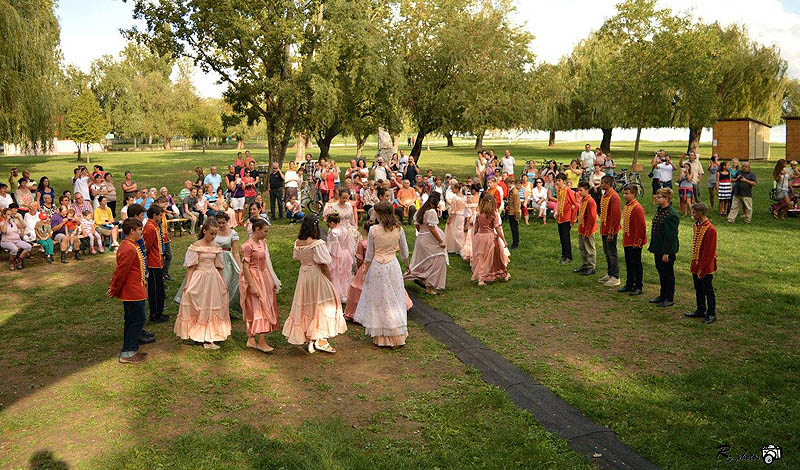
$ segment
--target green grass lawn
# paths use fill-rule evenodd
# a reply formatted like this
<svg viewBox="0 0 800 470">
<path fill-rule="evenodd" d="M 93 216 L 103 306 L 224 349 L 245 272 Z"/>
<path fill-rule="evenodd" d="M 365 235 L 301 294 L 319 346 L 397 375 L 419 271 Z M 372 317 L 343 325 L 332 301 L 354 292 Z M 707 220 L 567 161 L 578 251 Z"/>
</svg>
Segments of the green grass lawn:
<svg viewBox="0 0 800 470">
<path fill-rule="evenodd" d="M 527 413 L 517 410 L 502 391 L 487 385 L 417 326 L 412 326 L 408 347 L 392 352 L 373 349 L 358 325 L 334 341 L 338 355 L 308 357 L 273 334 L 276 353 L 269 357 L 244 349 L 244 323 L 234 320 L 234 336 L 213 354 L 184 344 L 172 335 L 170 323 L 154 326 L 159 341 L 149 348 L 152 360 L 137 369 L 118 365 L 115 358 L 121 339 L 121 307 L 103 297 L 114 264 L 110 255 L 64 266 L 36 263 L 21 273 L 1 271 L 0 284 L 12 287 L 0 303 L 0 366 L 5 371 L 0 386 L 0 468 L 26 468 L 40 461 L 55 465 L 61 460 L 75 468 L 255 468 L 477 467 L 578 468 L 586 464 L 560 441 L 545 433 Z M 783 447 L 784 457 L 770 467 L 797 468 L 798 434 L 798 266 L 794 253 L 799 220 L 776 221 L 766 212 L 772 163 L 755 163 L 760 185 L 755 189 L 753 223 L 729 225 L 712 215 L 719 231 L 718 322 L 710 326 L 681 317 L 695 306 L 689 266 L 691 240 L 690 219 L 681 219 L 681 249 L 676 266 L 676 308 L 655 309 L 645 302 L 657 293 L 658 283 L 651 257 L 645 256 L 645 297 L 624 297 L 555 263 L 560 253 L 555 224 L 521 226 L 521 246 L 511 256 L 511 281 L 478 288 L 471 284 L 468 263 L 451 256 L 446 293 L 425 299 L 597 421 L 617 432 L 623 441 L 665 469 L 702 469 L 727 465 L 716 458 L 718 444 L 731 444 L 730 454 L 757 453 L 769 443 Z M 236 154 L 228 150 L 206 152 L 129 152 L 92 155 L 92 160 L 118 176 L 128 169 L 141 184 L 178 190 L 195 166 L 226 165 Z M 286 288 L 278 295 L 281 320 L 287 316 L 298 267 L 291 259 L 291 246 L 298 227 L 277 223 L 268 237 L 275 268 Z M 0 158 L 0 175 L 13 166 L 30 169 L 34 177 L 49 176 L 57 192 L 70 187 L 74 156 Z M 470 176 L 475 153 L 469 146 L 423 152 L 421 168 Z M 581 144 L 560 144 L 553 150 L 540 143 L 485 142 L 489 149 L 511 148 L 517 160 L 553 158 L 564 162 L 579 155 Z M 180 265 L 189 237 L 174 240 L 174 277 L 184 276 Z M 632 153 L 630 142 L 612 146 L 619 167 L 628 167 Z M 676 155 L 684 143 L 642 143 L 644 157 L 663 146 Z M 333 147 L 333 155 L 344 162 L 355 152 L 353 147 Z M 650 220 L 653 206 L 647 196 L 642 201 Z M 785 149 L 773 145 L 773 159 L 782 156 Z M 597 272 L 606 268 L 600 252 Z M 170 299 L 178 286 L 174 282 L 167 291 Z"/>
</svg>

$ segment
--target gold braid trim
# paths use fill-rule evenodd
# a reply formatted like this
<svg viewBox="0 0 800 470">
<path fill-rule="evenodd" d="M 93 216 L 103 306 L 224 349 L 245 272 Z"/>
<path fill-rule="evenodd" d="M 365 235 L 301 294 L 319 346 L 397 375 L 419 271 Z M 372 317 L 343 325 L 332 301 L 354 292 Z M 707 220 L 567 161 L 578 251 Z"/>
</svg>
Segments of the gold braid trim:
<svg viewBox="0 0 800 470">
<path fill-rule="evenodd" d="M 623 215 L 623 234 L 630 234 L 630 221 L 631 213 L 638 203 L 638 201 L 633 201 L 633 202 L 626 204 L 624 208 Z"/>
<path fill-rule="evenodd" d="M 145 285 L 146 278 L 145 277 L 145 264 L 144 257 L 142 253 L 138 244 L 126 238 L 123 243 L 127 242 L 132 245 L 136 252 L 139 263 L 140 270 L 141 276 L 141 285 Z"/>
<path fill-rule="evenodd" d="M 708 229 L 709 224 L 705 222 L 701 224 L 695 224 L 694 229 L 694 238 L 692 260 L 695 261 L 700 261 L 700 251 L 702 244 L 703 239 Z"/>
<path fill-rule="evenodd" d="M 607 215 L 608 211 L 607 211 L 610 199 L 610 193 L 606 193 L 601 199 L 601 209 L 600 207 L 601 213 L 600 215 L 601 219 L 601 225 L 605 225 L 607 219 Z"/>
<path fill-rule="evenodd" d="M 558 190 L 557 197 L 557 215 L 562 215 L 563 213 L 565 202 L 567 187 L 565 186 Z"/>
<path fill-rule="evenodd" d="M 588 197 L 582 200 L 579 212 L 579 226 L 582 227 L 584 226 L 584 219 L 585 211 L 588 205 Z"/>
</svg>

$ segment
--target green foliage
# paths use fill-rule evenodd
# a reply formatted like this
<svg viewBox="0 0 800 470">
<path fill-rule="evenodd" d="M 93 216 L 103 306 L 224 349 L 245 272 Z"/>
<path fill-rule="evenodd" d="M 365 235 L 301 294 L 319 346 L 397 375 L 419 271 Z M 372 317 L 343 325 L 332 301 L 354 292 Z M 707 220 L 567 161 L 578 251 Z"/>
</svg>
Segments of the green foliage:
<svg viewBox="0 0 800 470">
<path fill-rule="evenodd" d="M 47 149 L 55 132 L 56 110 L 56 97 L 54 85 L 57 81 L 59 54 L 58 48 L 60 29 L 54 11 L 55 6 L 53 0 L 0 0 L 0 68 L 0 142 L 6 141 L 24 145 L 33 144 L 34 151 Z"/>
<path fill-rule="evenodd" d="M 208 141 L 212 137 L 221 135 L 223 129 L 222 125 L 221 110 L 219 100 L 211 99 L 198 100 L 182 117 L 181 129 L 186 135 L 201 141 L 204 152 Z"/>
<path fill-rule="evenodd" d="M 65 119 L 65 137 L 74 140 L 80 149 L 80 144 L 87 143 L 98 142 L 103 139 L 108 128 L 97 99 L 89 88 L 85 88 L 78 96 L 73 103 L 70 110 Z"/>
</svg>

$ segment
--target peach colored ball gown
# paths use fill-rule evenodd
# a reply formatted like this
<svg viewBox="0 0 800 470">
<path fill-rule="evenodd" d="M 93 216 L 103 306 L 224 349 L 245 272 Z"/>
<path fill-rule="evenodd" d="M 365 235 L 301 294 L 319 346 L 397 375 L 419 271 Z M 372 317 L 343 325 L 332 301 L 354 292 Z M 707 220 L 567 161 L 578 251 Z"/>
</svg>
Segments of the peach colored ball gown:
<svg viewBox="0 0 800 470">
<path fill-rule="evenodd" d="M 264 241 L 259 242 L 249 239 L 241 247 L 243 262 L 249 263 L 249 272 L 253 281 L 252 285 L 248 284 L 244 271 L 239 275 L 239 286 L 241 307 L 246 325 L 246 333 L 248 337 L 279 330 L 279 319 L 276 295 L 281 285 L 280 281 L 273 270 L 268 250 Z M 261 302 L 261 295 L 268 300 L 266 304 Z"/>
<path fill-rule="evenodd" d="M 174 333 L 182 339 L 189 339 L 199 342 L 223 341 L 231 334 L 231 325 L 229 313 L 229 298 L 226 284 L 220 271 L 223 267 L 221 248 L 217 245 L 210 246 L 191 244 L 187 250 L 184 264 L 187 268 L 195 266 L 195 270 L 186 284 L 186 290 L 181 299 L 179 309 L 174 328 Z"/>
<path fill-rule="evenodd" d="M 496 212 L 492 219 L 481 213 L 477 213 L 473 229 L 471 266 L 472 270 L 472 280 L 487 282 L 499 279 L 504 279 L 508 273 L 506 268 L 508 260 L 504 253 L 502 243 L 495 229 L 501 225 L 500 215 Z"/>
<path fill-rule="evenodd" d="M 326 339 L 345 332 L 347 328 L 339 298 L 331 281 L 323 274 L 320 264 L 330 264 L 332 260 L 325 242 L 321 240 L 316 240 L 307 245 L 300 246 L 295 242 L 293 254 L 294 259 L 299 260 L 301 265 L 295 290 L 290 314 L 283 326 L 282 333 L 290 344 L 299 345 L 313 340 Z"/>
<path fill-rule="evenodd" d="M 445 249 L 441 247 L 432 233 L 435 229 L 443 239 L 444 234 L 438 227 L 439 220 L 435 209 L 429 209 L 423 216 L 422 223 L 419 227 L 411 260 L 409 273 L 405 275 L 405 280 L 418 280 L 435 289 L 440 290 L 445 288 L 447 267 L 449 263 L 448 255 Z"/>
<path fill-rule="evenodd" d="M 333 284 L 340 300 L 344 303 L 348 302 L 347 296 L 349 285 L 353 278 L 352 267 L 354 262 L 355 250 L 356 246 L 352 244 L 352 237 L 350 231 L 342 224 L 329 230 L 327 236 L 327 247 L 332 260 L 329 265 Z"/>
<path fill-rule="evenodd" d="M 446 249 L 448 253 L 460 253 L 465 241 L 464 222 L 466 215 L 466 198 L 461 195 L 456 195 L 451 199 L 449 213 L 449 218 L 445 230 Z"/>
<path fill-rule="evenodd" d="M 407 311 L 412 305 L 405 291 L 400 265 L 396 257 L 398 251 L 405 260 L 408 256 L 408 248 L 402 226 L 388 232 L 382 225 L 376 225 L 369 230 L 368 245 L 365 255 L 365 263 L 370 263 L 365 278 L 362 293 L 355 311 L 354 320 L 364 326 L 367 334 L 373 338 L 373 342 L 379 346 L 400 346 L 404 344 L 408 335 L 407 320 Z"/>
</svg>

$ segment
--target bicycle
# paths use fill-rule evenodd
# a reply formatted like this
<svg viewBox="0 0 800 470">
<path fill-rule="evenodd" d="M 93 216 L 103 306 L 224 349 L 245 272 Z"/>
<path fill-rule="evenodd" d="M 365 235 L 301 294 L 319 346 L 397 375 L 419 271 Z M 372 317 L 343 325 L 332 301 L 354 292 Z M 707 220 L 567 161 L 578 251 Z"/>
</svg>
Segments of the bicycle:
<svg viewBox="0 0 800 470">
<path fill-rule="evenodd" d="M 620 194 L 627 185 L 633 185 L 636 189 L 636 197 L 639 198 L 644 194 L 644 190 L 641 181 L 639 172 L 634 172 L 622 168 L 621 172 L 614 177 L 615 182 L 615 186 Z"/>
<path fill-rule="evenodd" d="M 309 213 L 316 215 L 322 211 L 322 203 L 317 198 L 317 190 L 311 182 L 306 181 L 301 184 L 300 197 L 301 207 L 306 208 Z"/>
</svg>

